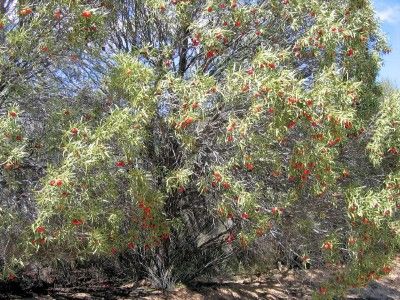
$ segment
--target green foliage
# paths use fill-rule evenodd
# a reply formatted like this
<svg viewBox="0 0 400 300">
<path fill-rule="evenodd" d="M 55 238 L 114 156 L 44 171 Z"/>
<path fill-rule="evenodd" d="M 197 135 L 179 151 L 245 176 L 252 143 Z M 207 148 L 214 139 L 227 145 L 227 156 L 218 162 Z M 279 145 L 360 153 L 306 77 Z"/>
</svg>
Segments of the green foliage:
<svg viewBox="0 0 400 300">
<path fill-rule="evenodd" d="M 4 236 L 17 217 L 21 236 L 15 240 L 15 257 L 5 257 L 4 276 L 12 272 L 15 262 L 87 259 L 99 255 L 109 259 L 127 253 L 138 256 L 148 275 L 163 289 L 177 280 L 189 280 L 212 268 L 216 269 L 234 254 L 251 248 L 267 237 L 300 253 L 312 263 L 346 264 L 337 282 L 321 289 L 316 297 L 331 297 L 367 280 L 373 272 L 381 274 L 389 259 L 398 249 L 398 150 L 399 138 L 397 128 L 400 112 L 399 92 L 384 93 L 376 80 L 381 54 L 387 50 L 369 1 L 260 1 L 252 4 L 233 1 L 151 1 L 49 1 L 21 2 L 16 11 L 5 10 L 0 36 L 5 46 L 0 49 L 0 79 L 0 133 L 2 137 L 0 153 L 1 176 L 6 178 L 0 200 L 29 193 L 34 212 L 21 215 L 7 213 L 14 203 L 1 204 Z M 365 187 L 364 168 L 372 168 L 368 162 L 357 164 L 364 154 L 350 151 L 358 147 L 367 149 L 378 176 L 373 175 L 374 186 Z"/>
</svg>

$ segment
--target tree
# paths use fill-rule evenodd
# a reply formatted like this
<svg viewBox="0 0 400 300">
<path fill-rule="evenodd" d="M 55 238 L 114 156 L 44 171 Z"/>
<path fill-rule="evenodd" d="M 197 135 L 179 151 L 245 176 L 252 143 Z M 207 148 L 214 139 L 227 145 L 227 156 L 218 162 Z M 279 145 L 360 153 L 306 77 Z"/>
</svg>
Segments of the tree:
<svg viewBox="0 0 400 300">
<path fill-rule="evenodd" d="M 346 263 L 347 268 L 334 285 L 321 287 L 320 294 L 325 297 L 384 272 L 388 257 L 397 251 L 396 233 L 397 145 L 396 123 L 397 109 L 387 109 L 398 102 L 398 92 L 384 98 L 376 79 L 381 53 L 388 51 L 369 1 L 293 1 L 127 1 L 60 1 L 3 2 L 3 37 L 6 47 L 2 50 L 1 105 L 5 108 L 0 129 L 6 134 L 0 147 L 3 184 L 2 198 L 12 200 L 2 209 L 11 210 L 24 195 L 29 195 L 25 201 L 36 213 L 4 214 L 4 235 L 14 241 L 3 248 L 7 252 L 14 248 L 15 257 L 6 256 L 5 274 L 11 272 L 13 258 L 23 261 L 83 257 L 132 254 L 147 274 L 158 280 L 162 288 L 174 280 L 189 281 L 258 243 L 271 239 L 285 250 L 315 264 Z M 375 169 L 359 151 L 366 146 Z M 389 165 L 378 168 L 382 154 Z M 34 35 L 38 37 L 33 44 L 27 37 Z"/>
</svg>

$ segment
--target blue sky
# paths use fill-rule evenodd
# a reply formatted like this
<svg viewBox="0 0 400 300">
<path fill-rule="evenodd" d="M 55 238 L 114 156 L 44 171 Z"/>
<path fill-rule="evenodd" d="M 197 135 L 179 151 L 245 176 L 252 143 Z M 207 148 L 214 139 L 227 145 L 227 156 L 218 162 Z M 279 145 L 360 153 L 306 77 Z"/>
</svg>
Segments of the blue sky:
<svg viewBox="0 0 400 300">
<path fill-rule="evenodd" d="M 388 79 L 393 83 L 400 89 L 400 0 L 373 0 L 373 1 L 377 16 L 381 22 L 382 28 L 387 37 L 389 44 L 392 49 L 392 53 L 388 54 L 383 57 L 384 61 L 384 65 L 381 70 L 379 77 L 380 80 Z"/>
</svg>

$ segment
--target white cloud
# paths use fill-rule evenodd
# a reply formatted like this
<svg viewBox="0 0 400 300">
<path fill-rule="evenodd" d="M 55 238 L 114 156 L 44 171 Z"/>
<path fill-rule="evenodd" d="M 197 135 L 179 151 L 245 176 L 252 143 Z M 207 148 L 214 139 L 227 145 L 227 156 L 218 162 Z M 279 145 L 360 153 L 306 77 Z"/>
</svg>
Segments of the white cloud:
<svg viewBox="0 0 400 300">
<path fill-rule="evenodd" d="M 381 22 L 394 23 L 400 23 L 400 5 L 396 5 L 396 6 L 381 8 L 382 9 L 377 9 L 376 14 L 378 18 L 379 18 Z"/>
</svg>

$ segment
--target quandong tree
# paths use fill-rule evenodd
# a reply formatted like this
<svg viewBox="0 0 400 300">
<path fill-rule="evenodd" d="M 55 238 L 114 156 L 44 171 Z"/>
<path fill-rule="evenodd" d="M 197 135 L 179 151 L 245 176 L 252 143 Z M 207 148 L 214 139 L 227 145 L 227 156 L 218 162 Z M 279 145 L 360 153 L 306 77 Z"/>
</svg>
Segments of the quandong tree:
<svg viewBox="0 0 400 300">
<path fill-rule="evenodd" d="M 345 264 L 347 268 L 339 270 L 335 282 L 321 286 L 316 296 L 328 298 L 390 271 L 388 260 L 398 249 L 398 145 L 399 93 L 384 94 L 376 80 L 381 54 L 388 50 L 368 0 L 332 1 L 119 1 L 10 1 L 1 1 L 1 55 L 0 92 L 2 141 L 1 146 L 2 222 L 4 275 L 13 274 L 16 264 L 34 259 L 45 262 L 60 259 L 121 256 L 129 252 L 148 275 L 157 279 L 164 288 L 173 280 L 188 281 L 255 247 L 272 247 L 276 245 L 297 256 L 305 265 Z"/>
</svg>

